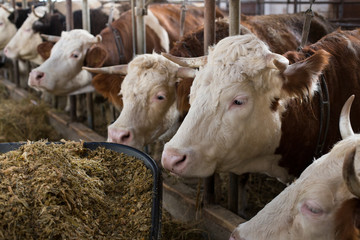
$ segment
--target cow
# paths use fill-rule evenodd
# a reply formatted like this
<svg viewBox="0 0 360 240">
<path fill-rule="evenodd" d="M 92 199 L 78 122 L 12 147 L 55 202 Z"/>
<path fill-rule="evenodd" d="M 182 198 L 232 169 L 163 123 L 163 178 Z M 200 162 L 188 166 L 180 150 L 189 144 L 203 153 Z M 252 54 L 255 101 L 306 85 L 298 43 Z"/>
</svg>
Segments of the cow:
<svg viewBox="0 0 360 240">
<path fill-rule="evenodd" d="M 53 46 L 53 42 L 44 42 L 41 34 L 60 36 L 62 31 L 66 30 L 66 16 L 56 9 L 50 14 L 48 11 L 48 7 L 42 7 L 42 12 L 36 15 L 36 11 L 27 18 L 17 33 L 7 45 L 4 51 L 7 56 L 11 58 L 17 58 L 31 61 L 39 65 L 44 62 L 46 55 L 38 53 L 38 47 L 44 49 L 44 46 L 38 46 L 43 43 L 49 50 Z M 95 35 L 105 28 L 109 17 L 102 7 L 94 9 L 90 9 L 90 22 L 91 28 L 90 32 Z M 74 29 L 82 29 L 82 10 L 73 11 Z"/>
<path fill-rule="evenodd" d="M 232 172 L 239 175 L 249 172 L 264 173 L 285 183 L 298 176 L 313 160 L 314 155 L 326 153 L 332 145 L 340 139 L 340 133 L 335 127 L 341 107 L 339 103 L 346 100 L 350 93 L 356 95 L 360 94 L 359 56 L 360 50 L 360 30 L 344 31 L 339 30 L 327 35 L 314 44 L 309 45 L 298 51 L 290 51 L 282 55 L 271 52 L 266 44 L 253 34 L 249 34 L 228 37 L 220 41 L 210 52 L 208 56 L 199 60 L 208 62 L 204 65 L 199 63 L 200 69 L 196 74 L 190 93 L 190 108 L 188 113 L 174 137 L 165 144 L 161 162 L 164 168 L 181 177 L 207 177 L 215 172 Z M 359 130 L 360 116 L 354 116 L 355 128 Z M 360 102 L 355 100 L 354 107 L 356 112 L 360 110 Z"/>
<path fill-rule="evenodd" d="M 30 13 L 29 15 L 13 37 L 4 49 L 4 52 L 7 57 L 15 59 L 19 58 L 23 60 L 29 60 L 36 64 L 40 64 L 44 61 L 36 52 L 37 47 L 42 41 L 40 34 L 34 34 L 32 28 L 32 24 L 46 13 L 49 9 L 45 6 L 40 6 L 35 8 L 34 12 Z M 22 43 L 26 42 L 25 47 Z M 31 39 L 31 41 L 28 40 Z"/>
<path fill-rule="evenodd" d="M 189 108 L 188 97 L 192 82 L 190 77 L 183 81 L 179 80 L 177 72 L 179 67 L 155 53 L 151 55 L 138 56 L 134 63 L 119 90 L 122 79 L 118 77 L 118 84 L 115 83 L 116 77 L 106 79 L 96 76 L 93 80 L 93 85 L 96 90 L 115 102 L 115 105 L 121 105 L 124 101 L 124 106 L 118 119 L 108 127 L 108 141 L 129 145 L 134 147 L 141 148 L 157 139 L 165 140 L 174 134 Z M 287 50 L 295 50 L 300 43 L 302 26 L 304 15 L 300 14 L 288 14 L 247 17 L 243 14 L 241 25 L 250 26 L 253 32 L 260 35 L 264 40 L 263 29 L 273 29 L 277 31 L 278 41 L 274 41 L 274 36 L 270 35 L 268 41 L 271 50 L 277 53 L 283 53 Z M 175 45 L 170 52 L 179 56 L 190 55 L 194 57 L 203 55 L 203 28 L 194 32 L 187 34 L 179 41 Z M 314 41 L 319 40 L 323 35 L 333 30 L 332 25 L 328 23 L 319 15 L 315 14 L 309 40 Z M 229 26 L 228 19 L 216 21 L 216 40 L 218 41 L 227 36 L 229 32 Z M 163 97 L 162 101 L 154 101 L 156 94 Z M 110 82 L 107 92 L 105 85 Z M 137 98 L 130 98 L 131 95 L 137 95 Z M 243 31 L 250 31 L 243 26 Z M 281 46 L 276 42 L 282 42 Z M 288 37 L 285 42 L 284 36 Z M 152 72 L 147 74 L 144 72 Z"/>
<path fill-rule="evenodd" d="M 261 239 L 272 240 L 293 240 L 297 239 L 318 240 L 352 240 L 359 239 L 360 235 L 360 191 L 359 168 L 353 165 L 360 163 L 360 134 L 354 134 L 349 123 L 349 108 L 354 97 L 353 95 L 347 102 L 344 107 L 347 114 L 341 117 L 340 124 L 341 134 L 343 139 L 334 146 L 331 151 L 320 158 L 316 160 L 305 169 L 298 179 L 285 189 L 250 220 L 239 225 L 230 236 L 230 240 L 257 240 Z"/>
<path fill-rule="evenodd" d="M 4 5 L 0 5 L 0 49 L 1 51 L 15 34 L 17 29 L 16 28 L 14 24 L 10 22 L 8 18 L 11 13 L 14 10 Z"/>
<path fill-rule="evenodd" d="M 91 76 L 81 86 L 73 80 L 82 70 L 82 66 L 94 67 L 109 66 L 121 63 L 127 63 L 133 58 L 131 14 L 131 10 L 122 14 L 119 19 L 113 22 L 110 27 L 103 29 L 100 34 L 102 42 L 91 46 L 84 41 L 81 46 L 76 43 L 80 41 L 80 34 L 75 38 L 60 39 L 55 45 L 58 45 L 59 53 L 52 49 L 51 55 L 42 65 L 35 69 L 30 73 L 28 84 L 32 87 L 46 91 L 56 95 L 63 95 L 68 94 L 70 90 L 75 91 L 79 87 L 83 87 L 91 84 Z M 145 16 L 146 28 L 146 40 L 147 52 L 157 51 L 155 52 L 167 51 L 172 47 L 174 42 L 179 39 L 179 29 L 180 23 L 175 19 L 180 19 L 181 6 L 174 4 L 153 4 L 148 7 L 148 15 Z M 185 23 L 185 33 L 204 23 L 204 7 L 198 7 L 188 6 L 187 9 Z M 85 52 L 74 59 L 72 53 L 81 51 Z M 121 41 L 115 42 L 115 36 L 118 36 Z M 84 39 L 89 37 L 86 33 L 83 33 Z M 221 17 L 222 13 L 219 10 L 217 16 Z M 72 88 L 67 87 L 74 83 Z M 74 30 L 68 33 L 72 35 Z M 76 30 L 76 35 L 80 32 Z M 66 89 L 62 87 L 67 85 Z"/>
</svg>

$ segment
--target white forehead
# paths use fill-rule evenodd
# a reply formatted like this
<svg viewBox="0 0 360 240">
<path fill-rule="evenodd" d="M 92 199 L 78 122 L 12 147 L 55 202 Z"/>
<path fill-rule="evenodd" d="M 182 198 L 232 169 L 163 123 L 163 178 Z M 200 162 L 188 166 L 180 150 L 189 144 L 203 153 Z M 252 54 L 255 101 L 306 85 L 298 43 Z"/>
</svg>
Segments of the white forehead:
<svg viewBox="0 0 360 240">
<path fill-rule="evenodd" d="M 176 64 L 170 61 L 161 55 L 155 53 L 151 54 L 145 54 L 139 55 L 132 60 L 129 64 L 128 69 L 128 73 L 123 82 L 121 88 L 121 93 L 125 94 L 130 91 L 137 94 L 144 94 L 152 89 L 156 88 L 165 87 L 169 87 L 174 84 L 176 72 L 179 66 Z"/>
<path fill-rule="evenodd" d="M 254 76 L 266 68 L 266 56 L 271 53 L 267 45 L 252 34 L 247 34 L 228 37 L 223 39 L 214 47 L 209 52 L 207 64 L 197 73 L 191 88 L 190 101 L 191 103 L 195 96 L 199 95 L 202 99 L 206 98 L 210 98 L 213 100 L 219 99 L 221 93 L 227 91 L 234 91 L 235 84 L 243 90 L 248 91 L 251 86 L 249 81 L 244 81 Z"/>
<path fill-rule="evenodd" d="M 72 51 L 77 50 L 82 50 L 85 45 L 94 38 L 94 36 L 87 31 L 85 30 L 80 29 L 76 29 L 68 32 L 62 32 L 60 40 L 55 44 L 52 50 L 52 54 L 56 52 L 59 53 L 65 53 L 67 54 Z"/>
</svg>

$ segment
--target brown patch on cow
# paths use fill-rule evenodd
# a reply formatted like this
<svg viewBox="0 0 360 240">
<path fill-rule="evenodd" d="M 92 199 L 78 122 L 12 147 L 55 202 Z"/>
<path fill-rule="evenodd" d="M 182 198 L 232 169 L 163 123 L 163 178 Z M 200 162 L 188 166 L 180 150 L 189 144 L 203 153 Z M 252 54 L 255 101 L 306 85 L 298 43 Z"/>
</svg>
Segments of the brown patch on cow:
<svg viewBox="0 0 360 240">
<path fill-rule="evenodd" d="M 177 108 L 180 113 L 180 121 L 182 121 L 184 119 L 188 112 L 190 107 L 189 100 L 190 89 L 193 81 L 193 78 L 186 78 L 177 83 L 176 87 L 177 101 Z"/>
<path fill-rule="evenodd" d="M 55 43 L 51 42 L 44 42 L 42 43 L 37 46 L 37 50 L 40 56 L 45 60 L 49 58 L 51 53 L 51 50 Z"/>
<path fill-rule="evenodd" d="M 353 31 L 337 31 L 329 34 L 314 44 L 305 47 L 300 52 L 294 51 L 284 54 L 290 60 L 303 59 L 322 49 L 331 54 L 328 65 L 323 73 L 329 93 L 330 108 L 330 113 L 328 130 L 322 154 L 327 153 L 333 146 L 337 142 L 341 139 L 339 128 L 339 118 L 342 107 L 350 95 L 354 94 L 360 97 L 360 66 L 358 62 L 360 51 L 360 32 L 355 30 Z M 311 98 L 305 99 L 291 100 L 287 105 L 287 110 L 283 113 L 281 130 L 282 134 L 280 144 L 275 153 L 283 156 L 278 165 L 287 169 L 290 174 L 296 177 L 300 175 L 307 166 L 312 163 L 315 157 L 318 137 L 320 133 L 320 106 L 319 94 L 315 93 Z M 350 118 L 354 132 L 360 132 L 360 114 L 351 114 Z M 352 106 L 352 112 L 358 112 L 360 109 L 360 99 L 355 99 Z"/>
<path fill-rule="evenodd" d="M 279 106 L 279 98 L 275 98 L 272 102 L 270 108 L 272 111 L 276 112 Z"/>
<path fill-rule="evenodd" d="M 316 50 L 315 54 L 306 59 L 291 65 L 285 69 L 279 69 L 283 72 L 281 73 L 284 78 L 283 90 L 287 92 L 289 95 L 294 96 L 302 97 L 308 94 L 303 94 L 309 91 L 313 84 L 315 84 L 313 78 L 314 74 L 320 75 L 321 71 L 323 71 L 329 62 L 330 54 L 324 50 L 321 49 L 317 51 Z"/>
<path fill-rule="evenodd" d="M 356 198 L 351 198 L 353 199 L 349 199 L 342 203 L 341 207 L 337 211 L 335 217 L 335 239 L 340 240 L 356 240 L 360 239 L 360 200 Z"/>
<path fill-rule="evenodd" d="M 114 74 L 97 74 L 92 80 L 92 84 L 96 90 L 98 92 L 103 96 L 108 99 L 111 103 L 119 109 L 121 109 L 123 105 L 122 99 L 119 95 L 120 90 L 121 88 L 121 84 L 124 78 L 124 76 L 122 76 Z"/>
<path fill-rule="evenodd" d="M 102 46 L 94 45 L 88 51 L 86 55 L 85 61 L 84 65 L 88 67 L 98 68 L 99 67 L 103 66 L 104 63 L 107 57 L 108 56 L 106 51 Z"/>
</svg>

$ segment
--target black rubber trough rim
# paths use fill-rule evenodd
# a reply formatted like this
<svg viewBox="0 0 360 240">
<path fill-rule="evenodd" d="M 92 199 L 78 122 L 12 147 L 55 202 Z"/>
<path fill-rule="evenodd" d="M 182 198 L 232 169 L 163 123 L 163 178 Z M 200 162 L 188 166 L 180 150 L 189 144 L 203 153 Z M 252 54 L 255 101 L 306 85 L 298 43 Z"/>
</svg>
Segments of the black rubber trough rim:
<svg viewBox="0 0 360 240">
<path fill-rule="evenodd" d="M 162 194 L 162 185 L 161 170 L 157 164 L 150 156 L 143 152 L 135 148 L 120 144 L 105 142 L 84 142 L 84 147 L 94 151 L 98 147 L 102 147 L 121 153 L 131 156 L 135 157 L 143 161 L 146 166 L 152 171 L 153 177 L 153 192 L 152 215 L 152 224 L 149 239 L 152 240 L 160 239 L 161 233 L 160 228 L 161 230 Z M 17 149 L 26 142 L 10 142 L 8 143 L 0 143 L 0 153 L 5 153 Z M 57 143 L 62 144 L 61 142 L 47 142 L 50 143 Z"/>
</svg>

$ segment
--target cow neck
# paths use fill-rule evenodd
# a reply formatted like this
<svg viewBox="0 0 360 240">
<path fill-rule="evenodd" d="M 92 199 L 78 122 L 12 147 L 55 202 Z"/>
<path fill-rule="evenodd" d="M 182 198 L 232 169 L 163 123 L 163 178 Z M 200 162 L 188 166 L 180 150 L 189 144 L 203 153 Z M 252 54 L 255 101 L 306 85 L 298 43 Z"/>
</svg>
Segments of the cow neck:
<svg viewBox="0 0 360 240">
<path fill-rule="evenodd" d="M 114 36 L 115 43 L 117 48 L 119 59 L 119 64 L 121 64 L 125 63 L 125 58 L 124 51 L 125 53 L 123 42 L 121 36 L 119 32 L 116 28 L 113 28 L 111 24 L 107 24 Z"/>
<path fill-rule="evenodd" d="M 330 102 L 328 89 L 324 74 L 321 74 L 319 78 L 318 85 L 319 105 L 320 109 L 319 132 L 317 139 L 317 143 L 314 155 L 315 158 L 318 158 L 322 156 L 328 132 L 330 117 Z M 311 56 L 312 55 L 308 52 L 305 54 L 307 58 Z"/>
</svg>

